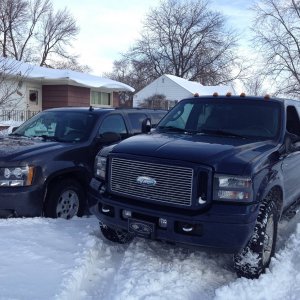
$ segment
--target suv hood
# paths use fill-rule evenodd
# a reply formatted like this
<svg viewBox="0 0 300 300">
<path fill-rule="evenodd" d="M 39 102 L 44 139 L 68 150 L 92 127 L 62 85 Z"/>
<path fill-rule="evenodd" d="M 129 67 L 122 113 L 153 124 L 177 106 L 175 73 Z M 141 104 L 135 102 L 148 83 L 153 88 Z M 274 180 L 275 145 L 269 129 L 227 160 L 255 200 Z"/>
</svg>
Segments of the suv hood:
<svg viewBox="0 0 300 300">
<path fill-rule="evenodd" d="M 206 165 L 214 168 L 216 172 L 222 172 L 232 174 L 243 174 L 248 163 L 260 156 L 269 154 L 273 152 L 276 146 L 272 141 L 255 141 L 248 139 L 244 139 L 231 137 L 200 135 L 166 134 L 155 133 L 150 135 L 140 135 L 125 140 L 119 144 L 113 149 L 112 153 L 124 153 L 134 155 L 176 160 L 192 162 L 198 164 Z"/>
<path fill-rule="evenodd" d="M 12 137 L 8 136 L 0 139 L 0 162 L 2 161 L 7 162 L 11 161 L 15 161 L 40 154 L 61 148 L 64 144 L 56 142 L 50 141 L 44 141 L 40 139 L 34 139 L 19 137 Z"/>
</svg>

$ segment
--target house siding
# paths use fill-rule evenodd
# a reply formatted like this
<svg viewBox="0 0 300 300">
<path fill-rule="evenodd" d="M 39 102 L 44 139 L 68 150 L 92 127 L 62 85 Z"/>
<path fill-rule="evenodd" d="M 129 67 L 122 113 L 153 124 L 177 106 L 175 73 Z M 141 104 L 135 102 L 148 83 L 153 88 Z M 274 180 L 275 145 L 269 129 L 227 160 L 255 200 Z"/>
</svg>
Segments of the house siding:
<svg viewBox="0 0 300 300">
<path fill-rule="evenodd" d="M 51 108 L 70 106 L 90 106 L 90 90 L 89 88 L 73 86 L 63 85 L 43 85 L 42 90 L 43 97 L 42 106 L 43 110 Z"/>
<path fill-rule="evenodd" d="M 120 105 L 120 98 L 118 93 L 117 92 L 113 92 L 112 95 L 113 100 L 112 102 L 112 106 L 115 107 L 119 107 Z"/>
</svg>

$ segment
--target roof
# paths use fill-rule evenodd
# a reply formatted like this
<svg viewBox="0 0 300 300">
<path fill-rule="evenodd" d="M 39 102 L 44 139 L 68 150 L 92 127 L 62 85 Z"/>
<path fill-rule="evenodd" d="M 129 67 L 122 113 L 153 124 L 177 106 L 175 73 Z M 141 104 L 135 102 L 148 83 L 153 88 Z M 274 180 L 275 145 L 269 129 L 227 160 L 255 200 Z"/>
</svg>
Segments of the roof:
<svg viewBox="0 0 300 300">
<path fill-rule="evenodd" d="M 213 96 L 215 95 L 210 95 L 208 96 L 196 96 L 183 99 L 184 100 L 190 101 L 192 100 L 196 101 L 203 100 L 216 100 L 220 99 L 223 101 L 229 100 L 242 101 L 246 100 L 255 101 L 262 101 L 266 103 L 271 102 L 277 102 L 281 103 L 290 102 L 298 102 L 299 104 L 299 101 L 291 99 L 287 99 L 274 97 L 270 97 L 269 95 L 262 96 L 258 96 L 248 95 L 250 96 L 244 95 L 219 95 Z"/>
<path fill-rule="evenodd" d="M 199 82 L 190 81 L 186 79 L 172 75 L 168 74 L 162 75 L 166 77 L 167 77 L 171 80 L 192 93 L 193 93 L 197 90 L 202 86 L 203 87 Z"/>
<path fill-rule="evenodd" d="M 0 57 L 0 70 L 7 70 L 8 75 L 25 75 L 29 79 L 38 80 L 44 84 L 53 84 L 58 82 L 56 81 L 62 81 L 69 85 L 77 85 L 85 87 L 94 88 L 99 88 L 116 91 L 127 91 L 134 92 L 134 88 L 126 84 L 117 81 L 102 77 L 79 72 L 74 71 L 70 70 L 54 69 L 36 66 L 23 62 L 8 58 Z"/>
<path fill-rule="evenodd" d="M 42 111 L 41 113 L 45 113 L 50 111 L 54 111 L 75 112 L 88 112 L 97 114 L 101 114 L 114 111 L 123 112 L 137 112 L 144 113 L 161 112 L 166 113 L 167 111 L 162 109 L 158 109 L 138 108 L 124 108 L 120 107 L 116 108 L 111 108 L 91 107 L 59 107 L 55 108 L 50 108 Z"/>
<path fill-rule="evenodd" d="M 221 94 L 225 94 L 232 91 L 232 88 L 229 86 L 203 86 L 200 82 L 190 81 L 186 79 L 172 75 L 168 74 L 164 74 L 166 75 L 161 75 L 167 77 L 171 80 L 176 83 L 183 88 L 192 93 L 192 94 L 197 93 L 200 95 L 211 95 L 215 92 L 217 92 Z"/>
</svg>

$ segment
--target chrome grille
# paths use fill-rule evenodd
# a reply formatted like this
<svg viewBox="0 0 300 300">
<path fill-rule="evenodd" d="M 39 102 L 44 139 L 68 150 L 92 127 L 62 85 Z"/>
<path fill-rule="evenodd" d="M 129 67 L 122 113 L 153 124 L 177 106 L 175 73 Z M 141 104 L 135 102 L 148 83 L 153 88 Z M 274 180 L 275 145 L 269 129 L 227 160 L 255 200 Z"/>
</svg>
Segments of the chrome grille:
<svg viewBox="0 0 300 300">
<path fill-rule="evenodd" d="M 193 169 L 191 168 L 169 165 L 130 160 L 119 158 L 112 158 L 110 180 L 110 188 L 112 192 L 125 196 L 130 196 L 137 199 L 147 199 L 147 200 L 170 203 L 178 205 L 191 206 L 192 192 Z M 154 184 L 144 184 L 138 183 L 138 177 L 144 177 L 151 178 Z"/>
</svg>

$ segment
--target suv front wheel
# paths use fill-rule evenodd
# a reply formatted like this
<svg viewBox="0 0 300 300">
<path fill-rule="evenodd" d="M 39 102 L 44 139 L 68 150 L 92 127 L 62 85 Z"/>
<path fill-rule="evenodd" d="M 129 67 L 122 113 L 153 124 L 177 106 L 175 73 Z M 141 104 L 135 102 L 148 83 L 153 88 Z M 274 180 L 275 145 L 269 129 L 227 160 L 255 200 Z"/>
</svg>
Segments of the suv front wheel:
<svg viewBox="0 0 300 300">
<path fill-rule="evenodd" d="M 82 186 L 76 181 L 71 179 L 64 179 L 63 181 L 58 181 L 53 185 L 51 186 L 49 191 L 47 194 L 44 211 L 44 216 L 52 218 L 59 218 L 70 219 L 76 216 L 82 216 L 84 212 L 84 194 Z"/>
</svg>

